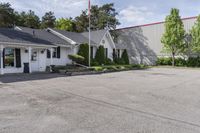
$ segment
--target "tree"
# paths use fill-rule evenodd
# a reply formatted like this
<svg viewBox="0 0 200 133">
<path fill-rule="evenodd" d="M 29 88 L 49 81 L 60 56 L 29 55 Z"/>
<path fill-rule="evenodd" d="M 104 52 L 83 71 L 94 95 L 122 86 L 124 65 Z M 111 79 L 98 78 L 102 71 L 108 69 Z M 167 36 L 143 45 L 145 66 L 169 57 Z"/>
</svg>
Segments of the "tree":
<svg viewBox="0 0 200 133">
<path fill-rule="evenodd" d="M 42 18 L 41 24 L 41 28 L 49 28 L 47 27 L 54 28 L 55 27 L 56 17 L 55 17 L 53 12 L 49 11 L 51 12 L 46 12 L 44 16 Z"/>
<path fill-rule="evenodd" d="M 24 25 L 27 27 L 32 28 L 39 28 L 40 26 L 40 20 L 38 16 L 34 14 L 36 13 L 35 12 L 31 10 L 30 9 L 28 13 L 26 13 L 25 17 L 25 21 Z"/>
<path fill-rule="evenodd" d="M 194 51 L 194 52 L 199 54 L 200 52 L 200 14 L 197 19 L 197 20 L 192 28 L 192 30 L 190 31 L 192 38 L 191 43 L 192 51 Z"/>
<path fill-rule="evenodd" d="M 0 3 L 0 27 L 12 27 L 14 24 L 14 10 L 9 3 Z"/>
<path fill-rule="evenodd" d="M 88 30 L 89 24 L 88 20 L 87 11 L 82 11 L 82 14 L 79 16 L 75 18 L 75 23 L 77 32 L 89 31 Z"/>
<path fill-rule="evenodd" d="M 81 63 L 84 65 L 88 65 L 89 63 L 89 46 L 86 42 L 86 44 L 81 44 L 79 48 L 78 55 L 79 55 L 83 57 L 84 57 L 84 61 Z"/>
<path fill-rule="evenodd" d="M 128 54 L 126 49 L 125 49 L 122 54 L 122 57 L 121 57 L 126 65 L 130 64 L 129 63 L 129 59 Z"/>
<path fill-rule="evenodd" d="M 99 30 L 108 28 L 113 30 L 117 28 L 115 27 L 120 24 L 118 19 L 116 17 L 118 14 L 115 9 L 113 3 L 109 3 L 111 4 L 106 4 L 100 7 L 97 5 L 95 5 L 91 6 L 91 29 L 94 30 Z M 84 12 L 83 10 L 81 15 L 76 17 L 75 20 L 76 25 L 77 27 L 77 31 L 79 32 L 88 31 L 89 24 L 88 20 L 88 16 L 87 14 L 88 10 L 85 10 Z"/>
<path fill-rule="evenodd" d="M 104 64 L 105 62 L 106 57 L 105 56 L 104 50 L 104 46 L 99 46 L 96 52 L 95 59 L 100 65 Z"/>
<path fill-rule="evenodd" d="M 165 31 L 162 37 L 161 41 L 164 45 L 163 46 L 163 50 L 167 52 L 170 52 L 172 56 L 172 64 L 174 67 L 175 63 L 175 56 L 183 51 L 184 43 L 184 37 L 185 33 L 184 26 L 182 22 L 181 17 L 179 15 L 179 10 L 172 7 L 170 15 L 167 16 L 165 21 Z"/>
<path fill-rule="evenodd" d="M 72 19 L 71 18 L 67 19 L 69 18 L 61 18 L 56 21 L 56 26 L 55 24 L 56 29 L 70 31 L 72 32 L 75 31 L 75 25 Z"/>
</svg>

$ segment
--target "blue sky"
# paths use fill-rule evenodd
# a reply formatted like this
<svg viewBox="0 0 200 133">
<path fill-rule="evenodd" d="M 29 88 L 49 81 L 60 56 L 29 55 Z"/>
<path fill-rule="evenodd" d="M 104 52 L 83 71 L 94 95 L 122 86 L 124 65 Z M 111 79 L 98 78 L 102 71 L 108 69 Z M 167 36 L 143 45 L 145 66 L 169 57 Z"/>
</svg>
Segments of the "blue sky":
<svg viewBox="0 0 200 133">
<path fill-rule="evenodd" d="M 121 23 L 120 27 L 134 26 L 137 25 L 149 23 L 160 21 L 163 21 L 166 15 L 168 15 L 171 8 L 176 8 L 180 9 L 180 13 L 181 17 L 186 17 L 197 16 L 200 12 L 200 1 L 194 0 L 166 0 L 168 1 L 160 0 L 91 0 L 91 3 L 101 5 L 107 3 L 115 3 L 116 8 L 119 13 L 118 17 Z M 11 3 L 12 7 L 16 9 L 18 11 L 20 11 L 25 10 L 23 11 L 33 10 L 41 17 L 45 12 L 49 11 L 53 11 L 55 14 L 57 18 L 64 17 L 74 17 L 80 14 L 82 10 L 86 9 L 88 6 L 88 0 L 0 0 L 3 2 L 7 2 Z"/>
</svg>

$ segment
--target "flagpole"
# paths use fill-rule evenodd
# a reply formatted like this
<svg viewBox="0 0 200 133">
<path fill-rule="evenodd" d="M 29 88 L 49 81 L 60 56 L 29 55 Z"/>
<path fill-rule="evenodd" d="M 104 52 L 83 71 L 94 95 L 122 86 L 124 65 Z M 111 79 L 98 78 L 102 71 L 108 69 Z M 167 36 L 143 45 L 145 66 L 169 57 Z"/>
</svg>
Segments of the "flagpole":
<svg viewBox="0 0 200 133">
<path fill-rule="evenodd" d="M 89 9 L 88 8 L 89 12 L 89 57 L 88 66 L 90 67 L 91 66 L 91 62 L 90 57 L 91 59 L 90 55 L 91 57 L 91 21 L 90 14 L 91 16 L 90 9 L 90 0 L 89 1 L 89 7 L 88 5 Z"/>
</svg>

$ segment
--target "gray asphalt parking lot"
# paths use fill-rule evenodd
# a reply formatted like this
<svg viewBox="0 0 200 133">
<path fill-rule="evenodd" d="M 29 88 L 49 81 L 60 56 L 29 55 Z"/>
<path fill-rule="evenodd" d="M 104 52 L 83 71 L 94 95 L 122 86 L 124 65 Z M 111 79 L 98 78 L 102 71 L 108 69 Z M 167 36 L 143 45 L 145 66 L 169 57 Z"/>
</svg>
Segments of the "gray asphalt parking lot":
<svg viewBox="0 0 200 133">
<path fill-rule="evenodd" d="M 95 75 L 67 77 L 55 74 L 18 75 L 0 77 L 0 132 L 3 133 L 87 133 L 200 133 L 200 69 L 181 69 L 159 68 L 152 68 L 152 69 L 132 71 Z"/>
</svg>

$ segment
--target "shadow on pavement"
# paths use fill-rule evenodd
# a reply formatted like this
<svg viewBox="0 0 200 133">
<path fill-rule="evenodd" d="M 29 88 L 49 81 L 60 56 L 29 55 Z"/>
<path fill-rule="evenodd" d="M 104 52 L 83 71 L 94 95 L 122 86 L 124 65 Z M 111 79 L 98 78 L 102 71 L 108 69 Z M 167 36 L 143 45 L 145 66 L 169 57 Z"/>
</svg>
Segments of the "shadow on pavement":
<svg viewBox="0 0 200 133">
<path fill-rule="evenodd" d="M 66 75 L 56 74 L 57 73 L 52 74 L 48 73 L 39 73 L 35 74 L 16 74 L 6 75 L 0 76 L 0 83 L 8 83 L 19 82 L 28 81 L 39 80 L 43 80 L 55 78 L 60 77 L 66 77 Z"/>
</svg>

